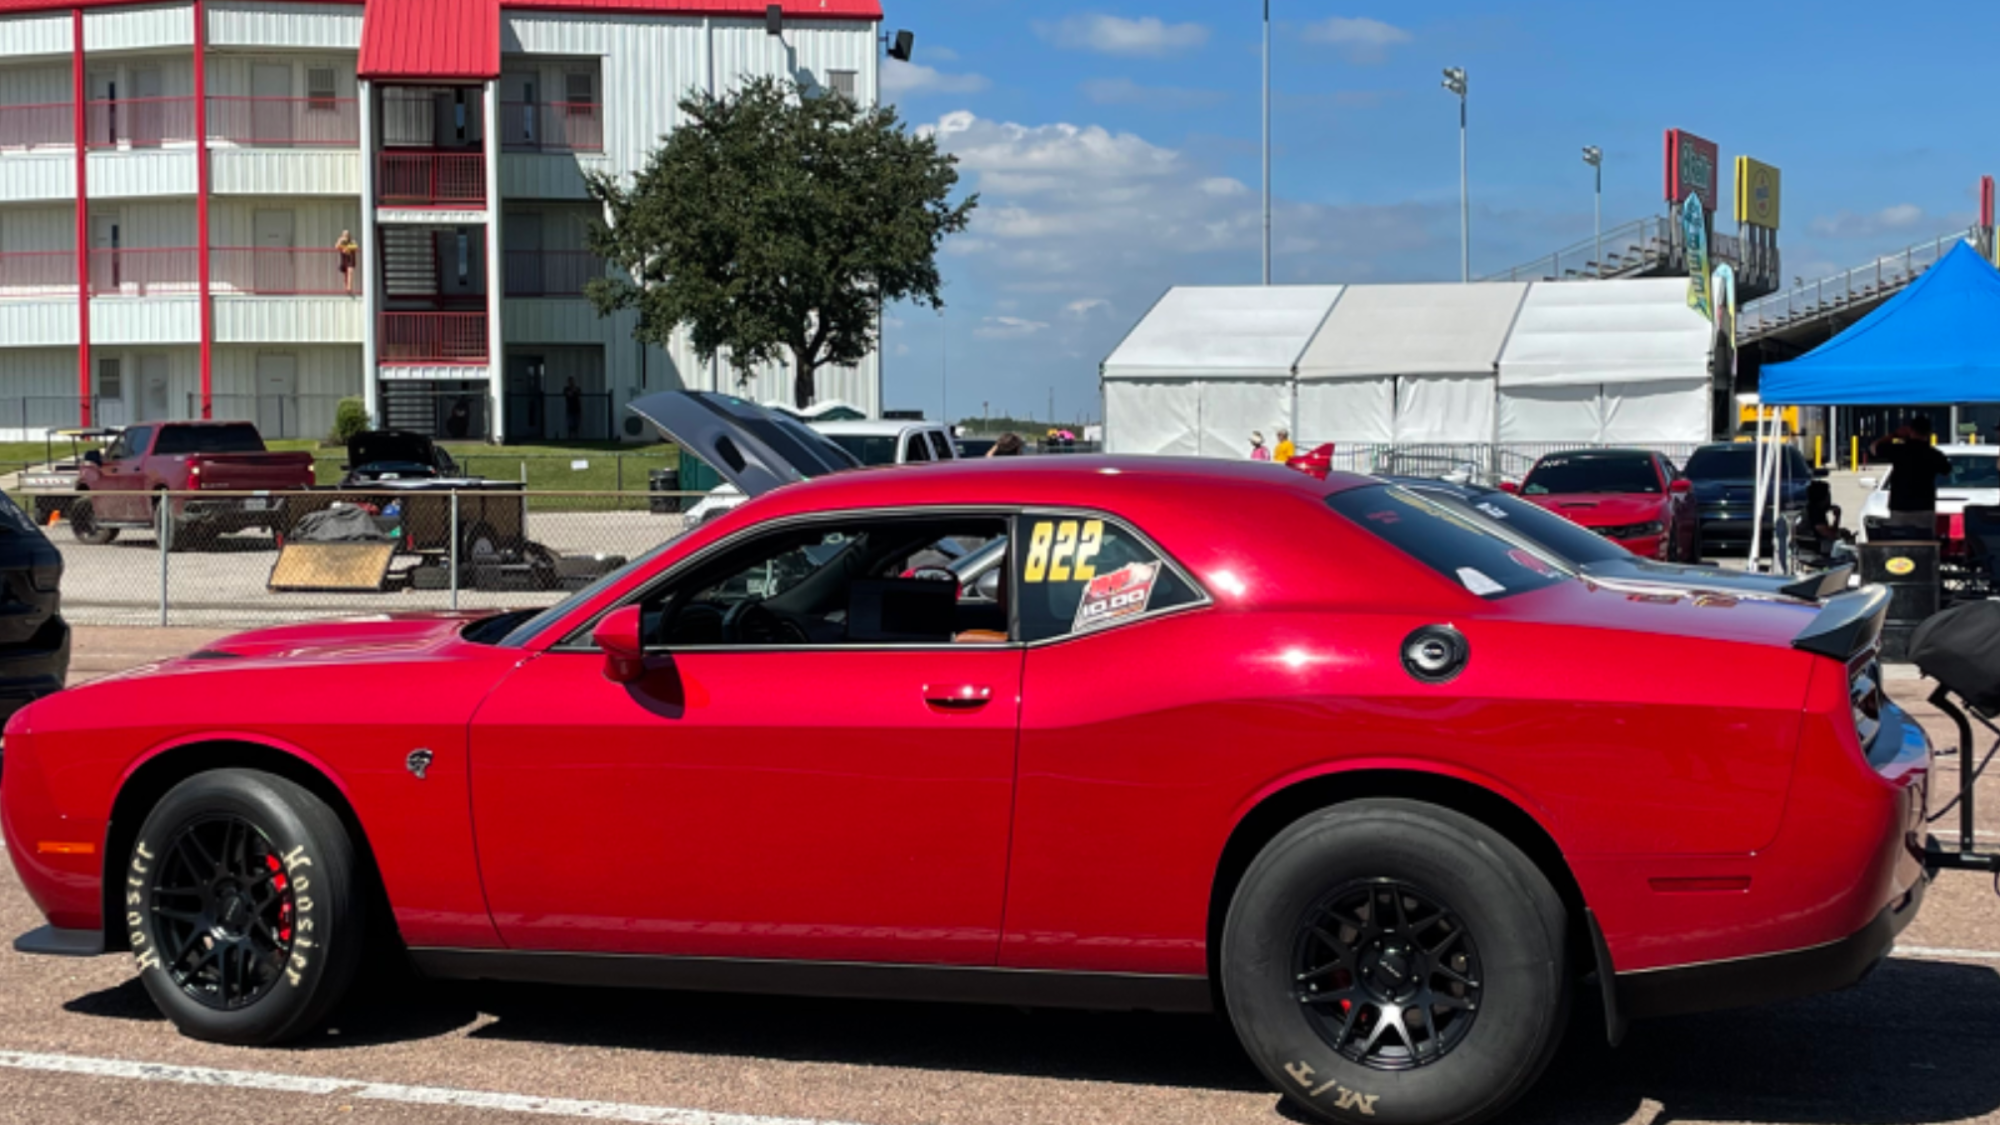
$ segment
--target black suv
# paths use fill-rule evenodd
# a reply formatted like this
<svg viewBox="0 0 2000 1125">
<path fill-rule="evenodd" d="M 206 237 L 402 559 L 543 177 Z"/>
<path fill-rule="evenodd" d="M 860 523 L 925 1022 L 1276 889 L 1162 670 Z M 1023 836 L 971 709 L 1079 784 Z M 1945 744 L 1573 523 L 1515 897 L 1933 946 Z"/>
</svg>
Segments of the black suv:
<svg viewBox="0 0 2000 1125">
<path fill-rule="evenodd" d="M 64 559 L 43 533 L 12 499 L 0 493 L 0 723 L 31 701 L 63 689 L 70 660 L 70 630 L 60 613 L 59 588 Z"/>
</svg>

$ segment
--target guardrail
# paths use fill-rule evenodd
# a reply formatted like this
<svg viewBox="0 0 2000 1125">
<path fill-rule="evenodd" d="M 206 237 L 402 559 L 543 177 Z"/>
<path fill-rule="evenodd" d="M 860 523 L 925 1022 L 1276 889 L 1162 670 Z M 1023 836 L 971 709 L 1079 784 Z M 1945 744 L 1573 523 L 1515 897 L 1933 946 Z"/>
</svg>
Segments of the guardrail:
<svg viewBox="0 0 2000 1125">
<path fill-rule="evenodd" d="M 359 142 L 359 105 L 355 98 L 209 96 L 207 130 L 211 140 L 252 147 L 356 147 Z"/>
<path fill-rule="evenodd" d="M 132 147 L 152 147 L 175 142 L 193 142 L 196 138 L 194 118 L 195 100 L 192 96 L 92 100 L 86 104 L 86 145 L 91 148 Z"/>
<path fill-rule="evenodd" d="M 71 102 L 0 106 L 0 150 L 51 147 L 73 147 L 76 139 L 74 128 L 74 107 Z"/>
<path fill-rule="evenodd" d="M 416 206 L 439 207 L 484 205 L 487 193 L 485 159 L 481 153 L 386 150 L 378 154 L 377 197 L 386 206 Z"/>
<path fill-rule="evenodd" d="M 64 556 L 63 610 L 70 622 L 90 624 L 253 626 L 317 616 L 416 610 L 527 609 L 546 606 L 688 529 L 684 512 L 707 494 L 683 492 L 532 492 L 499 481 L 482 490 L 434 491 L 323 488 L 294 492 L 38 493 L 20 496 Z"/>
<path fill-rule="evenodd" d="M 1746 303 L 1739 313 L 1738 340 L 1749 341 L 1793 324 L 1863 303 L 1880 300 L 1894 293 L 1949 253 L 1961 241 L 1978 241 L 1979 228 L 1973 227 L 1914 244 L 1898 252 L 1880 257 L 1866 264 Z"/>
<path fill-rule="evenodd" d="M 1590 238 L 1499 273 L 1480 278 L 1481 281 L 1546 281 L 1612 277 L 1637 269 L 1647 269 L 1672 259 L 1677 237 L 1672 219 L 1654 216 L 1625 223 L 1604 231 L 1601 237 Z"/>
<path fill-rule="evenodd" d="M 384 312 L 381 316 L 380 360 L 390 364 L 475 364 L 487 362 L 489 349 L 487 312 Z"/>
</svg>

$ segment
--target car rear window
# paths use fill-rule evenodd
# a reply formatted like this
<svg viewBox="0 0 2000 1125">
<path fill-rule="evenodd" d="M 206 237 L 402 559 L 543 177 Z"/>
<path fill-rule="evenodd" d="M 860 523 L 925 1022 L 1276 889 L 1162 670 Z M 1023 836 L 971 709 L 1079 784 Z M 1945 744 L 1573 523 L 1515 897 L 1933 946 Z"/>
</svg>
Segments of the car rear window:
<svg viewBox="0 0 2000 1125">
<path fill-rule="evenodd" d="M 1591 454 L 1557 454 L 1543 457 L 1530 472 L 1523 484 L 1523 491 L 1530 495 L 1543 495 L 1585 493 L 1660 493 L 1662 489 L 1659 475 L 1650 456 L 1639 454 L 1617 455 Z"/>
<path fill-rule="evenodd" d="M 1433 501 L 1401 486 L 1386 485 L 1345 490 L 1328 497 L 1327 504 L 1336 512 L 1399 551 L 1481 597 L 1495 599 L 1544 588 L 1573 577 L 1569 566 L 1532 540 L 1478 516 Z"/>
<path fill-rule="evenodd" d="M 830 435 L 832 441 L 844 449 L 862 464 L 868 466 L 891 465 L 896 463 L 897 439 L 893 436 L 848 434 Z"/>
<path fill-rule="evenodd" d="M 1949 478 L 1941 478 L 1940 486 L 1950 488 L 1985 489 L 2000 487 L 2000 460 L 1996 460 L 1996 453 L 1983 453 L 1978 455 L 1962 454 L 1947 455 L 1952 468 Z"/>
<path fill-rule="evenodd" d="M 256 428 L 248 423 L 234 424 L 167 426 L 160 432 L 155 455 L 173 455 L 197 453 L 257 453 L 265 451 L 265 446 Z"/>
</svg>

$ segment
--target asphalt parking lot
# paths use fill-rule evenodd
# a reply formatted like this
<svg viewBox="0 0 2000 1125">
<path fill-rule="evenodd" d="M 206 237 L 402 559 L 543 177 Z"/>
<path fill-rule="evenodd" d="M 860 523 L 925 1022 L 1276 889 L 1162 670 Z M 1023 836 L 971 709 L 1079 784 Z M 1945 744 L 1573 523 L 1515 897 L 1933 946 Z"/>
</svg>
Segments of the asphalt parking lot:
<svg viewBox="0 0 2000 1125">
<path fill-rule="evenodd" d="M 1290 1119 L 1217 1018 L 1069 1012 L 409 982 L 378 966 L 376 986 L 360 990 L 327 1031 L 294 1050 L 247 1050 L 206 1045 L 180 1038 L 156 1013 L 123 957 L 61 962 L 0 950 L 0 1122 L 271 1121 L 498 1122 L 533 1118 L 665 1122 L 682 1125 L 1161 1122 L 1276 1122 Z M 1638 1024 L 1618 1051 L 1605 1049 L 1588 1014 L 1538 1089 L 1504 1120 L 1609 1125 L 1674 1121 L 1873 1125 L 2000 1121 L 2000 901 L 1988 876 L 1945 874 L 1893 958 L 1856 990 L 1755 1010 Z M 77 630 L 78 679 L 205 643 L 216 631 L 84 628 Z M 17 934 L 41 922 L 9 869 L 0 879 L 0 934 Z M 2000 848 L 2000 788 L 1981 817 L 1982 842 Z M 1934 806 L 1950 798 L 1955 761 L 1942 761 Z M 1896 678 L 1891 693 L 1906 703 L 1923 695 L 1915 680 Z"/>
</svg>

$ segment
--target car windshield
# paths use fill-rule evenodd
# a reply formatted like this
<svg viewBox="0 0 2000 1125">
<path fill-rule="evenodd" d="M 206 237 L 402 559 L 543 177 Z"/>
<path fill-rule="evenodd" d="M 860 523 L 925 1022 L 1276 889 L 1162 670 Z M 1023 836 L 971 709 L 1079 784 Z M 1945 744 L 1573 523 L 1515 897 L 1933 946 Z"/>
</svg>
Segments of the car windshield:
<svg viewBox="0 0 2000 1125">
<path fill-rule="evenodd" d="M 897 437 L 884 435 L 832 434 L 827 436 L 864 466 L 891 465 L 897 462 Z"/>
<path fill-rule="evenodd" d="M 1949 476 L 1940 478 L 1940 487 L 1967 489 L 1987 489 L 2000 488 L 2000 449 L 1989 453 L 1947 455 L 1953 469 Z"/>
<path fill-rule="evenodd" d="M 257 453 L 265 451 L 265 446 L 256 428 L 246 422 L 236 424 L 168 426 L 161 431 L 154 455 L 171 455 L 197 453 Z"/>
<path fill-rule="evenodd" d="M 1616 543 L 1530 502 L 1500 491 L 1485 492 L 1461 498 L 1453 494 L 1429 491 L 1412 487 L 1444 508 L 1461 510 L 1472 517 L 1494 521 L 1541 544 L 1555 554 L 1578 566 L 1630 557 L 1630 553 Z"/>
<path fill-rule="evenodd" d="M 1537 462 L 1523 483 L 1523 491 L 1530 495 L 1593 493 L 1660 493 L 1661 483 L 1650 457 L 1645 455 L 1614 455 L 1581 453 L 1549 455 Z"/>
<path fill-rule="evenodd" d="M 1755 478 L 1755 446 L 1747 443 L 1701 447 L 1694 452 L 1684 470 L 1686 477 L 1698 481 L 1752 482 Z M 1784 471 L 1788 478 L 1805 479 L 1811 471 L 1801 451 L 1786 445 Z"/>
<path fill-rule="evenodd" d="M 551 625 L 567 616 L 580 606 L 594 599 L 603 591 L 617 584 L 636 571 L 648 565 L 667 550 L 684 535 L 685 531 L 670 537 L 655 547 L 605 575 L 552 606 L 534 614 L 491 642 L 501 647 L 521 647 Z M 465 635 L 467 639 L 486 644 L 487 637 L 476 635 L 470 628 Z"/>
<path fill-rule="evenodd" d="M 1448 507 L 1401 486 L 1381 485 L 1337 492 L 1326 500 L 1331 509 L 1408 556 L 1483 598 L 1501 598 L 1549 586 L 1575 576 L 1572 567 L 1536 541 L 1491 519 L 1477 517 L 1460 508 Z"/>
</svg>

